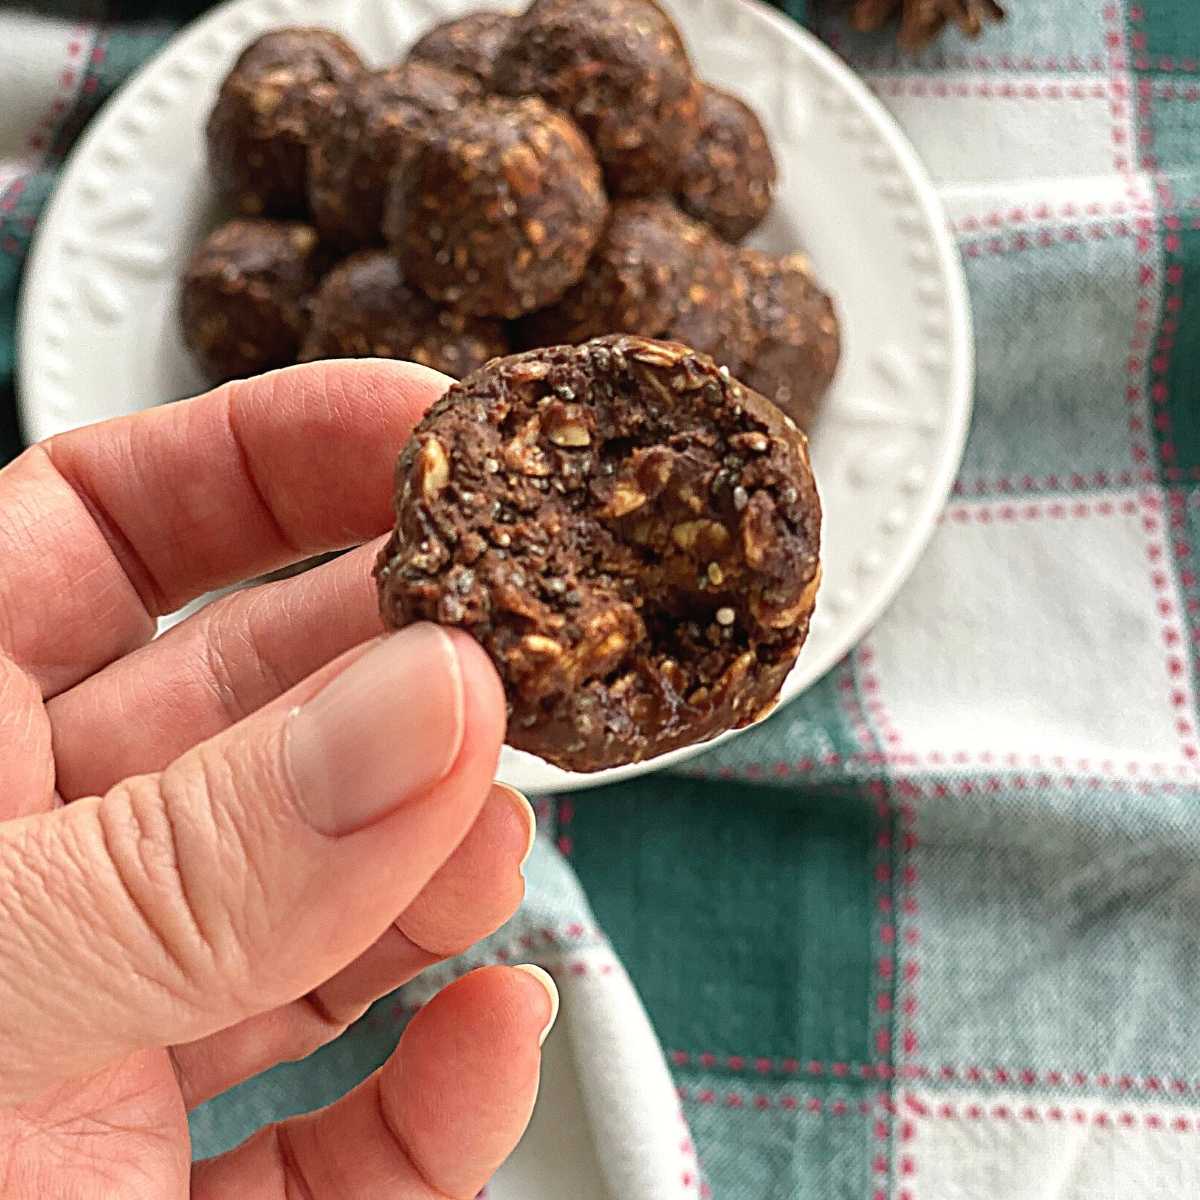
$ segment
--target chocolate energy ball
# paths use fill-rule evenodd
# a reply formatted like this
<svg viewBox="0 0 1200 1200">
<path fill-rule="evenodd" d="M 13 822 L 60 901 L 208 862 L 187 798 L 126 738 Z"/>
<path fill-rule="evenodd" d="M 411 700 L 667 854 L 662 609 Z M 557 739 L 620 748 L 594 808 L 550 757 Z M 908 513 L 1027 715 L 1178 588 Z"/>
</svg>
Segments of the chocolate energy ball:
<svg viewBox="0 0 1200 1200">
<path fill-rule="evenodd" d="M 396 531 L 378 559 L 376 573 L 384 621 L 394 628 L 425 619 L 463 628 L 479 640 L 497 666 L 509 698 L 509 743 L 571 770 L 588 771 L 639 761 L 749 723 L 770 710 L 807 634 L 819 580 L 820 508 L 804 437 L 775 406 L 737 382 L 709 358 L 678 344 L 620 335 L 498 359 L 451 388 L 429 411 L 397 462 Z"/>
<path fill-rule="evenodd" d="M 303 223 L 261 219 L 234 219 L 219 227 L 195 250 L 182 280 L 181 319 L 184 340 L 207 378 L 214 383 L 249 376 L 294 362 L 308 323 L 308 299 L 326 264 L 315 229 Z"/>
<path fill-rule="evenodd" d="M 383 202 L 392 169 L 416 151 L 422 137 L 435 127 L 437 121 L 480 94 L 479 85 L 472 77 L 423 62 L 414 61 L 383 71 L 363 74 L 344 89 L 344 107 L 339 120 L 328 122 L 314 139 L 309 152 L 308 192 L 313 219 L 324 238 L 343 248 L 354 248 L 382 241 Z"/>
<path fill-rule="evenodd" d="M 703 226 L 697 226 L 701 233 L 691 249 L 692 257 L 691 268 L 680 306 L 666 326 L 659 332 L 660 336 L 683 343 L 711 356 L 736 374 L 741 371 L 753 344 L 753 333 L 748 306 L 748 284 L 738 269 L 734 251 Z"/>
<path fill-rule="evenodd" d="M 423 141 L 419 150 L 395 173 L 385 218 L 385 232 L 404 265 L 407 277 L 434 299 L 474 314 L 512 318 L 556 301 L 581 275 L 606 219 L 608 207 L 596 159 L 574 123 L 533 96 L 521 99 L 490 97 L 461 109 Z"/>
<path fill-rule="evenodd" d="M 808 259 L 802 253 L 776 258 L 757 251 L 741 250 L 738 254 L 739 272 L 746 282 L 752 341 L 743 375 L 747 382 L 782 408 L 803 429 L 808 430 L 836 372 L 840 354 L 839 323 L 832 300 L 815 282 Z"/>
<path fill-rule="evenodd" d="M 206 131 L 210 171 L 220 191 L 238 210 L 247 215 L 300 216 L 306 212 L 306 163 L 309 143 L 324 121 L 338 119 L 340 88 L 363 69 L 356 52 L 339 36 L 324 29 L 296 28 L 267 33 L 244 50 L 226 78 L 208 120 Z"/>
<path fill-rule="evenodd" d="M 521 322 L 520 339 L 528 348 L 578 342 L 615 332 L 657 334 L 664 330 L 680 307 L 690 277 L 695 244 L 708 235 L 667 201 L 635 199 L 617 201 L 612 208 L 610 218 L 580 280 L 555 305 L 530 315 Z"/>
<path fill-rule="evenodd" d="M 528 347 L 580 342 L 615 331 L 675 339 L 710 355 L 736 373 L 742 363 L 750 341 L 745 282 L 735 269 L 731 251 L 705 226 L 683 215 L 671 202 L 662 200 L 619 200 L 581 279 L 557 304 L 530 315 L 519 324 L 518 341 Z"/>
<path fill-rule="evenodd" d="M 412 48 L 408 58 L 432 63 L 470 75 L 486 86 L 490 84 L 495 59 L 514 21 L 513 15 L 494 11 L 478 11 L 434 26 Z"/>
<path fill-rule="evenodd" d="M 554 105 L 569 111 L 594 144 L 612 194 L 647 195 L 672 190 L 681 162 L 699 134 L 699 88 L 678 30 L 654 0 L 536 0 L 515 23 L 496 59 L 492 84 L 498 92 L 516 95 L 537 93 Z"/>
<path fill-rule="evenodd" d="M 707 84 L 702 89 L 699 138 L 684 161 L 677 191 L 682 209 L 712 227 L 726 242 L 738 243 L 762 222 L 770 207 L 778 171 L 767 137 L 756 115 L 741 99 Z"/>
<path fill-rule="evenodd" d="M 395 358 L 417 362 L 456 378 L 468 374 L 490 359 L 508 353 L 509 345 L 502 321 L 473 317 L 442 308 L 405 284 L 399 262 L 384 250 L 365 250 L 349 257 L 323 279 L 312 303 L 312 321 L 300 355 L 302 361 L 332 358 L 367 357 Z"/>
</svg>

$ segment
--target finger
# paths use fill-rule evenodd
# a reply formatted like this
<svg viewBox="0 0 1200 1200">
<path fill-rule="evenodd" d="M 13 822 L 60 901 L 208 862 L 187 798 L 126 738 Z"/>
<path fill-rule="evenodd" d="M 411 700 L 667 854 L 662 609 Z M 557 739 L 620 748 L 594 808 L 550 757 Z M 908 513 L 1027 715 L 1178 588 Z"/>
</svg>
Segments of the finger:
<svg viewBox="0 0 1200 1200">
<path fill-rule="evenodd" d="M 0 821 L 47 811 L 52 807 L 55 783 L 50 724 L 37 684 L 27 673 L 0 655 Z"/>
<path fill-rule="evenodd" d="M 541 1043 L 557 1015 L 558 998 L 548 975 L 526 969 L 494 967 L 481 969 L 449 986 L 414 1018 L 389 1061 L 343 1099 L 324 1110 L 266 1128 L 234 1151 L 193 1167 L 192 1200 L 281 1200 L 298 1194 L 313 1200 L 367 1200 L 386 1195 L 391 1200 L 471 1200 L 515 1147 L 527 1125 L 537 1093 Z"/>
<path fill-rule="evenodd" d="M 250 719 L 189 751 L 160 774 L 126 780 L 101 798 L 85 798 L 47 815 L 0 825 L 0 1062 L 0 1103 L 43 1089 L 52 1078 L 74 1078 L 140 1048 L 193 1041 L 303 995 L 341 970 L 374 943 L 462 841 L 488 795 L 503 735 L 504 699 L 496 673 L 478 645 L 461 633 L 418 624 L 349 655 Z"/>
<path fill-rule="evenodd" d="M 445 377 L 413 365 L 362 360 L 311 364 L 224 386 L 206 395 L 67 433 L 27 452 L 0 473 L 0 650 L 31 673 L 46 695 L 58 692 L 149 639 L 155 616 L 172 611 L 199 594 L 324 550 L 343 548 L 387 531 L 393 462 L 419 416 L 448 383 Z"/>
<path fill-rule="evenodd" d="M 458 954 L 500 927 L 517 909 L 524 894 L 523 864 L 532 846 L 536 820 L 527 800 L 511 789 L 497 784 L 465 839 L 405 911 L 368 950 L 338 974 L 299 1000 L 221 1031 L 201 1041 L 173 1048 L 173 1059 L 188 1109 L 281 1061 L 301 1059 L 338 1036 L 374 1002 L 437 961 Z"/>
<path fill-rule="evenodd" d="M 127 655 L 49 701 L 47 707 L 53 727 L 59 791 L 66 799 L 101 793 L 131 774 L 160 770 L 196 742 L 211 737 L 264 706 L 342 652 L 380 633 L 381 626 L 371 570 L 379 540 L 293 578 L 238 591 L 211 603 L 151 643 Z"/>
</svg>

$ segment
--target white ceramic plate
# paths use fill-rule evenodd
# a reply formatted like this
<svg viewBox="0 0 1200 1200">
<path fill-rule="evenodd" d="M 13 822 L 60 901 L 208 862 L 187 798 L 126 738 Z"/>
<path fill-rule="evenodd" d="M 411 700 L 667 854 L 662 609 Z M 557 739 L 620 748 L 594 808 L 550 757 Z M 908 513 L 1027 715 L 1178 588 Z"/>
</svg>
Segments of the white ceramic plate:
<svg viewBox="0 0 1200 1200">
<path fill-rule="evenodd" d="M 968 304 L 961 266 L 935 193 L 907 141 L 877 101 L 834 55 L 789 20 L 749 0 L 674 0 L 670 5 L 703 76 L 744 96 L 762 115 L 780 162 L 781 180 L 773 215 L 752 242 L 775 252 L 805 247 L 838 301 L 844 322 L 844 360 L 813 441 L 813 458 L 826 515 L 823 539 L 824 579 L 811 635 L 784 689 L 784 700 L 795 697 L 850 649 L 889 603 L 929 538 L 960 459 L 969 415 L 973 367 Z M 395 61 L 430 23 L 480 6 L 480 0 L 230 0 L 184 31 L 115 97 L 78 146 L 41 223 L 26 279 L 20 322 L 20 401 L 25 433 L 34 439 L 203 390 L 176 328 L 176 279 L 191 249 L 214 220 L 216 208 L 204 164 L 203 123 L 221 78 L 240 48 L 264 30 L 288 24 L 319 24 L 340 30 L 376 65 Z M 505 750 L 503 777 L 529 792 L 578 788 L 628 777 L 693 754 L 695 747 L 643 764 L 585 776 L 565 773 L 530 756 Z"/>
</svg>

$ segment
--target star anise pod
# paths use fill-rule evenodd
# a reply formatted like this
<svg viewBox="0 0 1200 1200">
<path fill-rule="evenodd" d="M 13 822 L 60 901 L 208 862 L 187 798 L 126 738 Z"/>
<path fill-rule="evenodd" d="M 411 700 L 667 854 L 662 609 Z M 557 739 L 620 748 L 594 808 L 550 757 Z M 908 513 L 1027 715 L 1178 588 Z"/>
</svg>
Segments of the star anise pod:
<svg viewBox="0 0 1200 1200">
<path fill-rule="evenodd" d="M 880 29 L 898 14 L 900 19 L 898 42 L 905 50 L 921 49 L 936 38 L 947 24 L 953 23 L 966 35 L 973 38 L 978 37 L 987 23 L 1003 21 L 1005 13 L 997 0 L 853 0 L 851 22 L 860 32 Z"/>
</svg>

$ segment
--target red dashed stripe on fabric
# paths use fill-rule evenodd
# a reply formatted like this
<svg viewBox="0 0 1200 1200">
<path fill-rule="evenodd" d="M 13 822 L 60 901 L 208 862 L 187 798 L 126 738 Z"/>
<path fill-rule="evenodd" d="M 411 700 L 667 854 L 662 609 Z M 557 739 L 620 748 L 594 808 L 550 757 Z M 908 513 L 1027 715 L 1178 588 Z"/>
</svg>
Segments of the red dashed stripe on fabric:
<svg viewBox="0 0 1200 1200">
<path fill-rule="evenodd" d="M 701 1168 L 696 1156 L 695 1148 L 684 1113 L 681 1107 L 678 1112 L 679 1122 L 682 1128 L 681 1136 L 678 1144 L 683 1166 L 680 1175 L 680 1183 L 685 1195 L 697 1194 L 702 1198 L 711 1197 L 711 1190 L 703 1177 Z"/>
<path fill-rule="evenodd" d="M 570 857 L 574 848 L 574 838 L 571 830 L 575 811 L 574 801 L 568 797 L 562 797 L 557 802 L 557 825 L 558 829 L 557 846 L 560 852 L 566 857 Z"/>
<path fill-rule="evenodd" d="M 1175 731 L 1179 739 L 1182 754 L 1192 763 L 1200 760 L 1195 733 L 1192 700 L 1188 693 L 1187 682 L 1189 674 L 1187 651 L 1177 620 L 1178 613 L 1170 573 L 1170 561 L 1167 556 L 1162 538 L 1162 502 L 1158 496 L 1148 493 L 1142 497 L 1142 523 L 1148 539 L 1146 550 L 1151 570 L 1151 580 L 1156 596 L 1156 605 L 1161 624 L 1161 634 L 1165 651 L 1171 701 L 1175 716 Z"/>
<path fill-rule="evenodd" d="M 944 69 L 948 70 L 1002 72 L 1017 74 L 1092 74 L 1105 70 L 1105 58 L 1101 54 L 1050 56 L 1043 58 L 1028 56 L 1015 57 L 1007 54 L 991 57 L 983 55 L 945 54 L 938 53 L 936 62 L 918 63 L 916 69 Z M 913 70 L 914 62 L 890 55 L 866 55 L 848 54 L 849 60 L 857 70 Z M 1195 60 L 1181 60 L 1178 69 L 1183 70 L 1183 63 L 1191 62 L 1196 66 Z"/>
<path fill-rule="evenodd" d="M 864 715 L 863 709 L 856 680 L 856 666 L 861 665 L 861 657 L 852 652 L 843 662 L 837 670 L 839 700 L 850 724 L 861 753 L 868 756 L 877 751 L 874 737 Z"/>
<path fill-rule="evenodd" d="M 1096 221 L 1083 225 L 1069 225 L 1061 228 L 1045 227 L 1034 230 L 995 235 L 975 241 L 960 241 L 960 250 L 965 257 L 971 259 L 1009 255 L 1061 245 L 1081 245 L 1091 242 L 1099 242 L 1114 238 L 1137 238 L 1140 244 L 1151 239 L 1154 232 L 1154 223 L 1148 216 L 1135 218 Z"/>
<path fill-rule="evenodd" d="M 953 230 L 959 234 L 971 234 L 1015 226 L 1028 226 L 1055 220 L 1078 220 L 1082 218 L 1123 217 L 1139 212 L 1148 212 L 1151 208 L 1150 202 L 1143 198 L 1138 200 L 1117 200 L 1109 203 L 1091 202 L 1085 204 L 1067 203 L 1052 205 L 1046 202 L 1013 207 L 1007 210 L 993 210 L 984 214 L 960 216 L 953 221 Z"/>
<path fill-rule="evenodd" d="M 763 1092 L 748 1092 L 736 1089 L 694 1088 L 679 1086 L 676 1093 L 683 1102 L 750 1112 L 780 1111 L 815 1116 L 843 1117 L 848 1116 L 870 1116 L 879 1105 L 870 1101 L 839 1098 L 832 1100 L 814 1095 L 782 1094 L 770 1094 Z"/>
<path fill-rule="evenodd" d="M 980 765 L 1006 770 L 1032 769 L 1041 772 L 1030 781 L 1019 775 L 1014 779 L 994 776 L 985 781 L 988 787 L 998 789 L 1003 785 L 1048 787 L 1055 786 L 1119 787 L 1128 784 L 1147 787 L 1152 777 L 1157 787 L 1174 790 L 1168 776 L 1200 786 L 1200 773 L 1185 764 L 1128 760 L 1072 758 L 1057 755 L 1023 754 L 1005 750 L 947 750 L 917 754 L 906 751 L 888 759 L 889 766 L 925 771 L 936 771 Z M 808 758 L 764 764 L 751 764 L 741 768 L 726 766 L 715 769 L 702 767 L 676 768 L 675 773 L 688 778 L 748 779 L 787 778 L 830 771 L 847 774 L 869 771 L 883 765 L 880 756 L 842 755 L 831 753 L 818 759 Z M 951 781 L 949 786 L 975 788 L 983 785 L 972 781 Z"/>
<path fill-rule="evenodd" d="M 58 128 L 66 116 L 71 104 L 71 99 L 77 89 L 82 68 L 94 49 L 90 44 L 95 35 L 95 28 L 87 23 L 79 23 L 70 30 L 63 65 L 58 78 L 56 94 L 49 108 L 31 130 L 26 141 L 26 149 L 31 154 L 42 156 L 49 150 Z"/>
<path fill-rule="evenodd" d="M 955 497 L 977 497 L 1036 495 L 1051 493 L 1094 492 L 1112 488 L 1129 488 L 1135 484 L 1135 476 L 1131 470 L 1111 472 L 1101 470 L 1090 473 L 1052 474 L 1041 477 L 1029 476 L 988 479 L 957 480 L 951 493 Z M 1196 472 L 1200 478 L 1200 469 Z"/>
<path fill-rule="evenodd" d="M 1019 82 L 1008 81 L 995 83 L 963 80 L 931 80 L 924 77 L 876 77 L 865 80 L 869 87 L 879 95 L 887 97 L 908 97 L 928 99 L 977 98 L 1017 101 L 1045 100 L 1076 101 L 1108 99 L 1111 85 L 1101 81 L 1082 81 L 1073 83 Z"/>
<path fill-rule="evenodd" d="M 1175 1075 L 1116 1071 L 1112 1072 L 974 1064 L 946 1064 L 935 1066 L 909 1062 L 897 1071 L 888 1062 L 849 1063 L 772 1057 L 749 1054 L 719 1054 L 675 1049 L 668 1052 L 669 1060 L 678 1067 L 696 1067 L 748 1075 L 873 1080 L 885 1081 L 894 1077 L 974 1087 L 1021 1088 L 1097 1091 L 1163 1096 L 1200 1096 L 1200 1078 L 1190 1080 Z"/>
<path fill-rule="evenodd" d="M 1010 1106 L 1002 1103 L 955 1103 L 949 1102 L 927 1103 L 907 1095 L 903 1106 L 916 1119 L 930 1119 L 976 1121 L 988 1120 L 1053 1125 L 1059 1124 L 1084 1126 L 1115 1131 L 1139 1128 L 1161 1132 L 1192 1134 L 1200 1133 L 1200 1115 L 1167 1115 L 1153 1112 L 1104 1109 L 1067 1104 L 1051 1104 Z"/>
<path fill-rule="evenodd" d="M 890 757 L 894 753 L 901 752 L 903 747 L 902 737 L 892 722 L 884 704 L 879 680 L 875 672 L 876 654 L 868 642 L 863 641 L 855 654 L 860 668 L 860 684 L 864 699 L 863 703 L 877 730 L 885 752 Z"/>
<path fill-rule="evenodd" d="M 1091 500 L 1069 500 L 1055 499 L 1039 502 L 987 503 L 962 503 L 949 506 L 940 517 L 941 523 L 960 524 L 982 524 L 986 525 L 1046 520 L 1055 521 L 1086 518 L 1136 515 L 1139 510 L 1138 501 L 1130 497 L 1118 498 L 1105 497 Z"/>
</svg>

